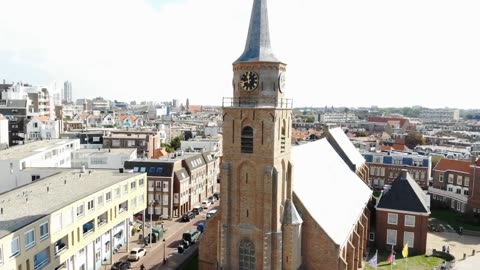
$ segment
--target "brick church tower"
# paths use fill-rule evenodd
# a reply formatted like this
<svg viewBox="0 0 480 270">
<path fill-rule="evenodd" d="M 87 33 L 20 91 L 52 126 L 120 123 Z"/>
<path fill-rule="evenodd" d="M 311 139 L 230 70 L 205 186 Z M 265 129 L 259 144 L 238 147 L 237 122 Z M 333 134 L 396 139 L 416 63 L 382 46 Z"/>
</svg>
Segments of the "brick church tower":
<svg viewBox="0 0 480 270">
<path fill-rule="evenodd" d="M 286 66 L 273 55 L 270 43 L 266 0 L 254 0 L 246 44 L 244 52 L 233 64 L 233 98 L 223 98 L 223 142 L 224 160 L 222 170 L 221 195 L 221 208 L 218 227 L 219 239 L 217 246 L 217 269 L 297 269 L 301 267 L 301 227 L 302 221 L 292 201 L 292 167 L 290 155 L 291 145 L 292 102 L 285 98 L 285 78 Z"/>
</svg>

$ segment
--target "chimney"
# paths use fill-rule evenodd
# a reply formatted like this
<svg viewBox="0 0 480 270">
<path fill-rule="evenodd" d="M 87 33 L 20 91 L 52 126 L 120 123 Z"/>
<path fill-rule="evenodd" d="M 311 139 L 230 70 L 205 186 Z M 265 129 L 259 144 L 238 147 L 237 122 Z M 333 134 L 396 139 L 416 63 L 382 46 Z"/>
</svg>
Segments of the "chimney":
<svg viewBox="0 0 480 270">
<path fill-rule="evenodd" d="M 119 168 L 119 173 L 124 173 L 124 168 Z"/>
</svg>

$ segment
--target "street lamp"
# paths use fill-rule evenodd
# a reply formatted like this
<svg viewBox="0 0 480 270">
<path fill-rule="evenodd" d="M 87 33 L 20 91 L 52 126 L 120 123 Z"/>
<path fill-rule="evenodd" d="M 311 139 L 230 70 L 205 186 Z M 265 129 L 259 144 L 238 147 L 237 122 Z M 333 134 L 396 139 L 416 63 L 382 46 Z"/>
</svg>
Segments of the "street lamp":
<svg viewBox="0 0 480 270">
<path fill-rule="evenodd" d="M 153 243 L 152 242 L 153 232 L 153 205 L 155 202 L 155 200 L 151 200 L 149 203 L 150 207 L 150 224 L 151 230 L 149 238 L 149 244 Z"/>
<path fill-rule="evenodd" d="M 163 238 L 164 250 L 164 260 L 163 258 L 164 265 L 167 261 L 166 256 L 166 240 L 167 239 Z"/>
</svg>

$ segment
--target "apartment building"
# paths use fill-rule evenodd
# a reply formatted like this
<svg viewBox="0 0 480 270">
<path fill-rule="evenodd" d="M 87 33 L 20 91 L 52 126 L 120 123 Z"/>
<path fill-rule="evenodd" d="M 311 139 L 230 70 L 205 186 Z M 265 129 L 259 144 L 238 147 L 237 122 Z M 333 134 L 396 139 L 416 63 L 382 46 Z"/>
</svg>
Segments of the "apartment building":
<svg viewBox="0 0 480 270">
<path fill-rule="evenodd" d="M 129 161 L 137 158 L 137 150 L 134 148 L 116 148 L 112 149 L 100 148 L 95 149 L 91 148 L 87 148 L 83 149 L 80 149 L 72 153 L 72 157 L 71 164 L 72 168 L 82 168 L 83 165 L 85 168 L 100 169 L 115 169 L 124 168 L 125 161 Z"/>
<path fill-rule="evenodd" d="M 124 165 L 125 169 L 148 174 L 147 175 L 148 185 L 148 202 L 149 206 L 147 210 L 147 214 L 157 217 L 167 218 L 177 216 L 179 214 L 174 210 L 173 203 L 174 172 L 182 168 L 182 164 L 181 159 L 171 159 L 173 160 L 165 159 L 137 159 L 130 161 L 126 161 Z"/>
<path fill-rule="evenodd" d="M 427 189 L 429 185 L 429 180 L 431 177 L 431 170 L 432 164 L 430 156 L 414 155 L 393 152 L 389 153 L 381 152 L 368 152 L 363 154 L 368 166 L 369 166 L 370 180 L 372 187 L 381 188 L 386 184 L 391 184 L 402 172 L 405 168 L 422 189 Z"/>
<path fill-rule="evenodd" d="M 344 111 L 346 112 L 321 112 L 318 116 L 318 121 L 321 123 L 331 123 L 338 124 L 349 123 L 354 122 L 358 120 L 358 118 L 354 112 L 348 111 Z"/>
<path fill-rule="evenodd" d="M 8 119 L 1 114 L 0 115 L 0 150 L 7 148 L 8 148 L 9 144 L 9 123 Z"/>
<path fill-rule="evenodd" d="M 455 120 L 459 120 L 459 109 L 447 109 L 449 108 L 442 109 L 430 109 L 424 108 L 420 113 L 420 114 L 419 118 L 426 122 L 442 122 Z"/>
<path fill-rule="evenodd" d="M 146 175 L 139 173 L 122 173 L 117 170 L 96 170 L 89 172 L 70 169 L 57 169 L 56 173 L 49 177 L 7 192 L 0 195 L 0 269 L 10 270 L 15 269 L 63 269 L 70 270 L 101 269 L 103 263 L 112 263 L 111 259 L 113 254 L 122 243 L 127 243 L 131 233 L 130 223 L 133 215 L 144 210 L 146 206 Z"/>
<path fill-rule="evenodd" d="M 8 131 L 9 133 L 9 146 L 18 145 L 24 144 L 25 138 L 25 125 L 27 120 L 28 108 L 28 100 L 17 100 L 9 99 L 11 100 L 0 99 L 0 113 L 4 115 L 9 121 Z"/>
<path fill-rule="evenodd" d="M 156 150 L 160 149 L 161 147 L 160 133 L 155 130 L 114 130 L 110 131 L 110 133 L 103 137 L 103 148 L 137 148 L 138 156 L 141 157 L 152 158 Z"/>
<path fill-rule="evenodd" d="M 2 175 L 0 183 L 0 193 L 25 185 L 39 179 L 38 175 L 32 174 L 33 175 L 20 174 L 20 172 L 29 167 L 56 167 L 71 168 L 71 157 L 72 153 L 80 148 L 80 143 L 78 139 L 73 140 L 53 139 L 51 140 L 44 140 L 36 141 L 22 145 L 15 146 L 1 151 L 0 156 L 0 171 Z"/>
<path fill-rule="evenodd" d="M 59 138 L 62 126 L 59 120 L 53 120 L 46 116 L 38 116 L 32 118 L 26 125 L 26 134 L 28 140 L 49 139 L 57 139 Z"/>
<path fill-rule="evenodd" d="M 429 188 L 429 192 L 431 195 L 433 200 L 437 202 L 442 202 L 448 205 L 453 210 L 460 212 L 465 212 L 467 209 L 468 198 L 471 197 L 470 190 L 472 189 L 475 177 L 471 175 L 472 171 L 471 165 L 475 165 L 469 161 L 442 159 L 437 164 L 433 170 L 433 185 Z"/>
</svg>

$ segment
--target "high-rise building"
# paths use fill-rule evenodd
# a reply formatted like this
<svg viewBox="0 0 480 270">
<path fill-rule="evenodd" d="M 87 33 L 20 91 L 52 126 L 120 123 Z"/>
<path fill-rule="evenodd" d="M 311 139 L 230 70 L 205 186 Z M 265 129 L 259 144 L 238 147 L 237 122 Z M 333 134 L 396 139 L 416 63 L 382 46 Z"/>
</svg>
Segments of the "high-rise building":
<svg viewBox="0 0 480 270">
<path fill-rule="evenodd" d="M 68 103 L 72 102 L 72 85 L 70 81 L 66 81 L 64 82 L 63 95 L 63 99 L 62 97 L 63 103 Z"/>
</svg>

